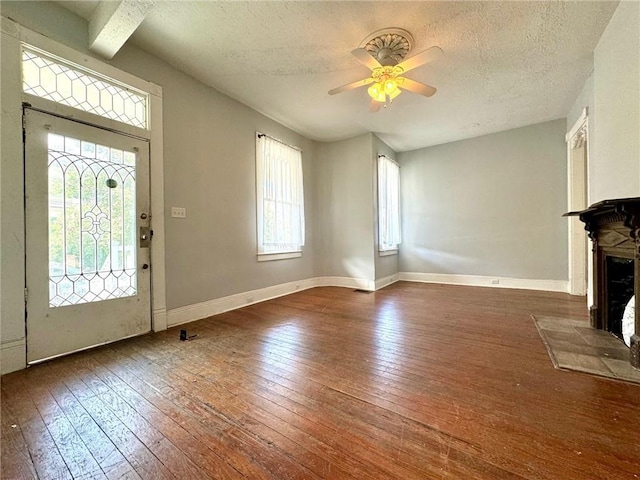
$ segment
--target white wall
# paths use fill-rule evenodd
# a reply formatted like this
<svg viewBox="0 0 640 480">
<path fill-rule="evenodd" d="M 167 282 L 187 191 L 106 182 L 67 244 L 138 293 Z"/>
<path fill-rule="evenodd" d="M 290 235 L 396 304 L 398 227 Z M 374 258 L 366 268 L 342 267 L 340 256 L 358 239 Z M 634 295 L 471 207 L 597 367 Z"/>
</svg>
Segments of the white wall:
<svg viewBox="0 0 640 480">
<path fill-rule="evenodd" d="M 590 130 L 594 129 L 593 120 L 594 122 L 593 109 L 594 105 L 593 72 L 592 73 L 585 82 L 576 100 L 567 115 L 567 130 L 571 129 L 575 123 L 581 117 L 584 108 L 588 108 L 589 118 Z"/>
<path fill-rule="evenodd" d="M 567 129 L 571 128 L 584 108 L 588 108 L 589 130 L 588 204 L 592 204 L 602 200 L 640 196 L 640 3 L 625 1 L 620 3 L 603 34 L 594 52 L 594 71 L 583 87 L 567 117 Z M 588 288 L 588 305 L 593 304 L 592 265 L 589 257 Z"/>
<path fill-rule="evenodd" d="M 568 276 L 567 247 L 567 220 L 561 216 L 566 210 L 567 188 L 565 142 L 565 120 L 561 119 L 536 125 L 399 154 L 401 170 L 403 217 L 403 243 L 400 252 L 400 271 L 443 274 L 503 277 L 522 279 L 566 280 Z"/>
<path fill-rule="evenodd" d="M 314 186 L 312 170 L 315 153 L 315 143 L 184 74 L 156 58 L 134 47 L 126 46 L 117 54 L 112 63 L 124 70 L 163 86 L 164 127 L 166 264 L 167 274 L 167 309 L 194 304 L 237 293 L 312 277 L 314 262 Z M 306 241 L 301 258 L 257 263 L 256 250 L 255 131 L 266 133 L 302 149 L 306 220 Z M 187 207 L 187 219 L 176 219 L 170 217 L 170 206 Z"/>
<path fill-rule="evenodd" d="M 75 15 L 51 1 L 12 1 L 2 0 L 0 4 L 0 14 L 13 20 L 35 31 L 84 53 L 87 53 L 88 37 L 87 21 Z"/>
<path fill-rule="evenodd" d="M 313 173 L 317 197 L 315 218 L 317 222 L 317 228 L 321 233 L 318 237 L 316 271 L 318 275 L 349 277 L 366 280 L 371 288 L 375 279 L 375 265 L 373 247 L 374 220 L 372 211 L 373 195 L 372 179 L 373 175 L 372 148 L 372 134 L 365 134 L 350 139 L 331 143 L 318 143 Z"/>
<path fill-rule="evenodd" d="M 640 196 L 640 3 L 635 1 L 622 1 L 612 17 L 594 52 L 594 111 L 595 125 L 590 130 L 592 142 L 589 177 L 591 198 L 591 203 L 608 199 Z"/>
</svg>

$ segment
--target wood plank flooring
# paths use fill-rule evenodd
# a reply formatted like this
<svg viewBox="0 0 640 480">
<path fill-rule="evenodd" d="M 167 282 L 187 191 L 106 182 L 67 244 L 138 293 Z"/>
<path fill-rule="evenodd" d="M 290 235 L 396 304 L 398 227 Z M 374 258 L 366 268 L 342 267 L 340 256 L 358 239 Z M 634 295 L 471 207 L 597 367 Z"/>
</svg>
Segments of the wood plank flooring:
<svg viewBox="0 0 640 480">
<path fill-rule="evenodd" d="M 157 479 L 533 479 L 640 479 L 640 386 L 577 373 L 554 370 L 530 314 L 580 318 L 586 317 L 585 299 L 556 293 L 421 284 L 400 282 L 372 294 L 339 288 L 316 288 L 185 325 L 194 340 L 179 342 L 179 327 L 48 362 L 1 378 L 1 470 L 3 479 Z"/>
</svg>

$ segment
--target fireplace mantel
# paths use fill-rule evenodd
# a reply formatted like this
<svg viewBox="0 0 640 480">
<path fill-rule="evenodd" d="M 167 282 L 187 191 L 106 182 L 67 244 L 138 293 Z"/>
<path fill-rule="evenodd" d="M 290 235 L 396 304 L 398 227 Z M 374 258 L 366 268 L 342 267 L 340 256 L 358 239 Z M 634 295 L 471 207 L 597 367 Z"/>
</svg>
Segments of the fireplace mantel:
<svg viewBox="0 0 640 480">
<path fill-rule="evenodd" d="M 613 320 L 609 318 L 611 312 L 608 272 L 608 266 L 613 259 L 620 259 L 633 262 L 633 291 L 635 295 L 635 333 L 631 338 L 631 349 L 630 362 L 636 368 L 640 368 L 640 197 L 606 200 L 594 204 L 584 210 L 577 212 L 569 212 L 564 216 L 578 216 L 583 223 L 593 246 L 593 270 L 594 304 L 590 309 L 592 327 L 611 331 Z"/>
</svg>

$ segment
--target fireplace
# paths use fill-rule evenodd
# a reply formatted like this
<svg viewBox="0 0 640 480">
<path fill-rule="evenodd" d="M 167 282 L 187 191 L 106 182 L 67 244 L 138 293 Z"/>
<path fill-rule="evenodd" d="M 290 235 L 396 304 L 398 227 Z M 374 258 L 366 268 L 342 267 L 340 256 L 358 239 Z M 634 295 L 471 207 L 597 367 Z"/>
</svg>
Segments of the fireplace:
<svg viewBox="0 0 640 480">
<path fill-rule="evenodd" d="M 605 258 L 605 273 L 604 277 L 606 282 L 605 289 L 606 294 L 604 310 L 606 318 L 604 328 L 618 337 L 622 338 L 622 321 L 625 308 L 634 294 L 634 259 L 607 255 Z"/>
<path fill-rule="evenodd" d="M 635 333 L 631 336 L 630 361 L 633 367 L 640 369 L 640 207 L 640 197 L 601 201 L 580 212 L 569 212 L 567 216 L 578 215 L 592 241 L 593 249 L 593 275 L 594 303 L 590 308 L 591 327 L 602 329 L 622 338 L 622 320 L 625 309 L 635 293 Z"/>
</svg>

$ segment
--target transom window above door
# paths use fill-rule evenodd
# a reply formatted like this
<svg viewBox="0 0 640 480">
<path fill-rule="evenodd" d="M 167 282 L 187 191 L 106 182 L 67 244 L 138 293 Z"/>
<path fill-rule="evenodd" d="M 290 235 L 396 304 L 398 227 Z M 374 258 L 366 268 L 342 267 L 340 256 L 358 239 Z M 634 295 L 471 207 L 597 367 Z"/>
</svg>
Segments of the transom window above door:
<svg viewBox="0 0 640 480">
<path fill-rule="evenodd" d="M 22 83 L 24 92 L 39 97 L 143 129 L 148 129 L 148 95 L 129 86 L 120 84 L 99 74 L 68 63 L 33 47 L 23 46 L 22 55 Z"/>
</svg>

